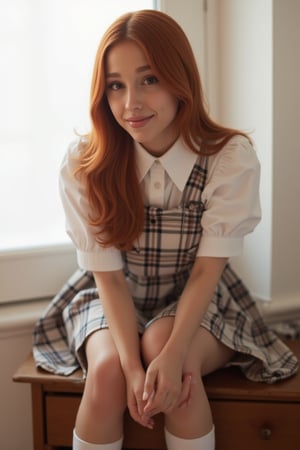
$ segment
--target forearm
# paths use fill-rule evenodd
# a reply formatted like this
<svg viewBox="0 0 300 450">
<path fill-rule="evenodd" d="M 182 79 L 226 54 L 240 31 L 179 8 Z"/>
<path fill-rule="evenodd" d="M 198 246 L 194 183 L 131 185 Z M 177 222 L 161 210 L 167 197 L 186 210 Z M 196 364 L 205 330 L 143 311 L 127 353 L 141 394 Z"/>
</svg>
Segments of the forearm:
<svg viewBox="0 0 300 450">
<path fill-rule="evenodd" d="M 214 291 L 226 264 L 228 258 L 206 258 L 198 258 L 195 263 L 187 283 L 179 301 L 176 313 L 173 329 L 169 339 L 166 345 L 166 349 L 176 349 L 179 355 L 183 359 L 196 332 L 199 328 L 201 322 L 205 314 L 213 295 Z"/>
<path fill-rule="evenodd" d="M 122 271 L 115 271 L 113 272 L 95 272 L 94 276 L 109 327 L 120 357 L 121 365 L 125 371 L 136 368 L 140 368 L 141 364 L 138 332 L 136 314 L 133 302 L 124 275 Z"/>
<path fill-rule="evenodd" d="M 169 399 L 168 408 L 177 406 L 182 401 L 189 400 L 191 395 L 191 380 L 195 374 L 190 373 L 191 377 L 184 377 L 184 363 L 194 337 L 199 328 L 204 315 L 212 298 L 216 285 L 224 269 L 226 262 L 226 258 L 206 258 L 202 257 L 196 259 L 195 263 L 177 306 L 176 314 L 172 330 L 169 338 L 159 354 L 149 365 L 147 369 L 145 384 L 145 389 L 146 395 L 149 399 L 145 407 L 145 411 L 151 415 L 158 413 L 160 411 L 165 411 L 166 405 L 166 395 Z"/>
<path fill-rule="evenodd" d="M 140 342 L 138 332 L 136 313 L 134 305 L 126 280 L 122 271 L 113 271 L 111 272 L 98 272 L 94 273 L 96 284 L 98 288 L 105 315 L 120 358 L 120 361 L 126 381 L 127 387 L 127 404 L 132 418 L 142 425 L 151 428 L 153 427 L 153 420 L 143 412 L 144 404 L 142 397 L 144 387 L 145 373 L 140 354 Z"/>
</svg>

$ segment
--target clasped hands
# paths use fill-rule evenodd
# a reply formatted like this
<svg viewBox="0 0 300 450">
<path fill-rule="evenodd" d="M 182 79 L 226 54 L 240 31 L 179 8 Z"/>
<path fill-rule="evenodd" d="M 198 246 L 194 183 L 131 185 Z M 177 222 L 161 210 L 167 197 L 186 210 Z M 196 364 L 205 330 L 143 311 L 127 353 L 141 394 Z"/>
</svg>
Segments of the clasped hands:
<svg viewBox="0 0 300 450">
<path fill-rule="evenodd" d="M 172 412 L 176 408 L 186 408 L 191 402 L 193 394 L 193 389 L 195 382 L 191 373 L 182 373 L 182 368 L 172 367 L 162 367 L 156 364 L 151 363 L 146 372 L 140 369 L 139 373 L 131 374 L 130 378 L 127 382 L 127 386 L 128 406 L 131 416 L 135 421 L 148 428 L 153 429 L 154 425 L 154 421 L 153 417 L 160 412 L 167 414 Z"/>
</svg>

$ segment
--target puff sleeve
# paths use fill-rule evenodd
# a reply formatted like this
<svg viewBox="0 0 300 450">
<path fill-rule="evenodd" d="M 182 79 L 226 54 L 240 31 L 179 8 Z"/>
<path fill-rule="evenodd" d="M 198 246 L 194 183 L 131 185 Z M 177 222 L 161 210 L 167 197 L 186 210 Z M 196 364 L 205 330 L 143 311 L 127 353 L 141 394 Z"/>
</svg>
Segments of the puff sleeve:
<svg viewBox="0 0 300 450">
<path fill-rule="evenodd" d="M 70 145 L 61 165 L 60 171 L 59 182 L 60 194 L 66 217 L 66 230 L 71 239 L 76 247 L 78 264 L 82 269 L 93 271 L 103 271 L 118 270 L 122 268 L 123 264 L 120 251 L 113 247 L 103 248 L 95 239 L 95 229 L 88 224 L 88 219 L 90 214 L 90 210 L 85 193 L 85 188 L 79 177 L 74 175 L 75 170 L 80 149 L 80 141 L 76 141 Z"/>
<path fill-rule="evenodd" d="M 218 154 L 210 158 L 208 170 L 208 181 L 202 196 L 205 208 L 202 218 L 202 237 L 198 251 L 197 256 L 230 257 L 240 254 L 242 250 L 244 236 L 252 231 L 260 220 L 261 216 L 259 193 L 260 165 L 255 150 L 248 140 L 242 136 L 236 136 L 230 140 Z"/>
</svg>

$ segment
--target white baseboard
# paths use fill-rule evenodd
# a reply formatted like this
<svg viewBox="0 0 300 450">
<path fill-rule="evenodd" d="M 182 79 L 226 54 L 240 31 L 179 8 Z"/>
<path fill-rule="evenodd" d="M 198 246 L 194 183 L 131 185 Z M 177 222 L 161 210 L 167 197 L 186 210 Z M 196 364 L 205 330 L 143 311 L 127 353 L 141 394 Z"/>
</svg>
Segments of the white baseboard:
<svg viewBox="0 0 300 450">
<path fill-rule="evenodd" d="M 292 296 L 280 299 L 273 300 L 269 300 L 269 301 L 256 298 L 257 303 L 260 311 L 265 319 L 267 323 L 276 323 L 281 321 L 296 320 L 300 319 L 300 294 L 298 295 Z"/>
</svg>

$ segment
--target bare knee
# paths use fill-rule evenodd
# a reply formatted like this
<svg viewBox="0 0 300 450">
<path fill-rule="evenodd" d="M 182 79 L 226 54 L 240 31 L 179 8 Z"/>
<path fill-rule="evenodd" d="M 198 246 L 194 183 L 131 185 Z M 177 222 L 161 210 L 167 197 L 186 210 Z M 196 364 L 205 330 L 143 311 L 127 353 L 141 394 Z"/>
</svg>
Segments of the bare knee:
<svg viewBox="0 0 300 450">
<path fill-rule="evenodd" d="M 147 328 L 141 340 L 141 350 L 144 363 L 148 366 L 153 359 L 158 355 L 164 346 L 168 339 L 171 333 L 174 321 L 173 317 L 165 317 L 154 322 Z"/>
<path fill-rule="evenodd" d="M 87 409 L 98 415 L 102 413 L 106 414 L 108 410 L 117 413 L 124 410 L 126 405 L 126 385 L 124 376 L 120 362 L 118 353 L 115 347 L 114 343 L 108 330 L 102 330 L 91 335 L 88 340 L 86 346 L 86 353 L 88 364 L 87 377 L 82 401 Z"/>
<path fill-rule="evenodd" d="M 100 356 L 89 366 L 86 381 L 84 395 L 85 401 L 88 403 L 89 409 L 94 410 L 96 414 L 109 411 L 117 413 L 121 413 L 124 411 L 126 404 L 126 387 L 124 377 L 119 360 L 117 355 L 105 354 Z"/>
</svg>

